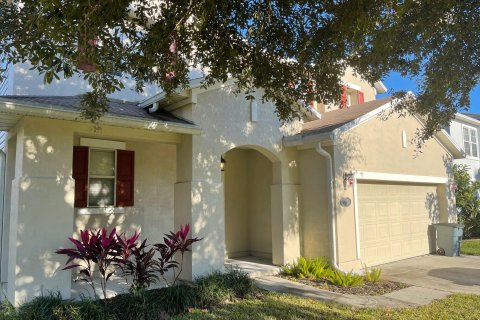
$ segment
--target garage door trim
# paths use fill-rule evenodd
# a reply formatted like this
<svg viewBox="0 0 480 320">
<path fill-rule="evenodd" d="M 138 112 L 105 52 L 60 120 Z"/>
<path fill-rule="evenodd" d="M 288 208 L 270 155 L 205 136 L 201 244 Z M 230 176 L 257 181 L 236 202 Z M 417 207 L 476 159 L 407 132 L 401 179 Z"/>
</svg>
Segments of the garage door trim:
<svg viewBox="0 0 480 320">
<path fill-rule="evenodd" d="M 356 237 L 356 252 L 357 260 L 360 260 L 361 256 L 360 251 L 360 234 L 358 206 L 358 194 L 357 185 L 358 180 L 379 181 L 385 181 L 399 183 L 415 183 L 439 185 L 445 185 L 449 182 L 447 177 L 424 176 L 414 175 L 395 174 L 378 172 L 358 171 L 352 171 L 350 176 L 353 178 L 353 186 L 354 208 L 355 229 Z"/>
</svg>

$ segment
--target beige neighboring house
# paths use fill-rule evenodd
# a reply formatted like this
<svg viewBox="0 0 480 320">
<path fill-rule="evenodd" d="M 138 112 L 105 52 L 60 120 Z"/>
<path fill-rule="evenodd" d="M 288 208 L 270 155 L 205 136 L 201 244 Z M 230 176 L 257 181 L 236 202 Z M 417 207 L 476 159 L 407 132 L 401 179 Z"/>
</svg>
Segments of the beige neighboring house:
<svg viewBox="0 0 480 320">
<path fill-rule="evenodd" d="M 85 228 L 116 227 L 128 233 L 140 229 L 150 243 L 161 241 L 163 234 L 181 224 L 191 223 L 194 236 L 203 237 L 202 241 L 195 244 L 187 260 L 184 276 L 189 278 L 224 268 L 225 260 L 253 256 L 276 265 L 292 262 L 301 255 L 312 257 L 325 256 L 344 270 L 360 269 L 363 263 L 374 265 L 429 253 L 436 250 L 428 234 L 431 223 L 456 221 L 449 169 L 450 160 L 461 156 L 460 151 L 443 131 L 427 142 L 423 151 L 417 157 L 409 141 L 422 123 L 418 118 L 391 116 L 387 121 L 377 115 L 392 107 L 390 98 L 375 100 L 376 94 L 386 91 L 381 82 L 372 86 L 350 74 L 345 78 L 344 109 L 314 103 L 312 112 L 305 110 L 303 121 L 283 125 L 277 120 L 272 103 L 261 103 L 261 89 L 253 102 L 235 94 L 231 82 L 203 89 L 194 80 L 190 89 L 178 92 L 171 97 L 158 94 L 140 103 L 132 103 L 110 100 L 110 112 L 102 118 L 101 129 L 96 131 L 89 122 L 79 120 L 78 96 L 6 96 L 0 98 L 0 129 L 7 132 L 0 143 L 6 145 L 6 179 L 2 223 L 0 279 L 4 296 L 17 305 L 43 293 L 58 290 L 64 298 L 70 298 L 72 291 L 72 273 L 61 270 L 66 258 L 53 253 L 56 248 L 70 246 L 66 238 Z"/>
</svg>

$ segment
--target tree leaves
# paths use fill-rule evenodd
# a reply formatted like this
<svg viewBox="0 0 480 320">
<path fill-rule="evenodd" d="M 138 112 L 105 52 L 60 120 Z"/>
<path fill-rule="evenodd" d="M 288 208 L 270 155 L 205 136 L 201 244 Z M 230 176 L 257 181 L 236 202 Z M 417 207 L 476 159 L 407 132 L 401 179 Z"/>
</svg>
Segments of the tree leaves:
<svg viewBox="0 0 480 320">
<path fill-rule="evenodd" d="M 447 125 L 457 110 L 468 108 L 470 93 L 480 78 L 480 7 L 477 0 L 447 0 L 434 2 L 426 0 L 388 1 L 369 0 L 325 1 L 312 0 L 298 1 L 216 1 L 212 0 L 114 1 L 101 0 L 93 2 L 75 0 L 63 1 L 4 1 L 0 5 L 1 12 L 0 49 L 11 63 L 28 60 L 43 74 L 46 83 L 82 72 L 93 90 L 82 100 L 83 116 L 96 123 L 108 109 L 105 96 L 122 88 L 122 78 L 129 77 L 135 81 L 137 91 L 149 83 L 157 84 L 169 94 L 176 89 L 188 85 L 188 69 L 195 67 L 206 72 L 205 84 L 210 85 L 233 76 L 240 91 L 250 95 L 257 88 L 263 88 L 263 99 L 275 102 L 280 120 L 287 121 L 297 117 L 296 102 L 313 100 L 338 103 L 342 77 L 348 65 L 373 84 L 393 70 L 418 81 L 417 98 L 397 105 L 405 112 L 418 114 L 425 119 L 427 127 L 419 136 L 420 141 L 429 137 L 438 129 Z M 84 57 L 95 67 L 88 72 L 79 68 Z M 92 38 L 98 39 L 98 45 L 87 45 Z M 398 92 L 399 98 L 406 93 Z"/>
</svg>

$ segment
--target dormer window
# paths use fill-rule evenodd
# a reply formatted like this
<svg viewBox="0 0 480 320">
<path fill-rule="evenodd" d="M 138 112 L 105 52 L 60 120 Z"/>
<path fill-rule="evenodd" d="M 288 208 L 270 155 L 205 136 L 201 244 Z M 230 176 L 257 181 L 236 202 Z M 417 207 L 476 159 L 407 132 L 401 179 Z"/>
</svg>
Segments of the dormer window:
<svg viewBox="0 0 480 320">
<path fill-rule="evenodd" d="M 340 102 L 340 108 L 348 108 L 352 106 L 364 103 L 364 93 L 361 91 L 351 87 L 343 86 L 342 88 L 342 92 Z"/>
</svg>

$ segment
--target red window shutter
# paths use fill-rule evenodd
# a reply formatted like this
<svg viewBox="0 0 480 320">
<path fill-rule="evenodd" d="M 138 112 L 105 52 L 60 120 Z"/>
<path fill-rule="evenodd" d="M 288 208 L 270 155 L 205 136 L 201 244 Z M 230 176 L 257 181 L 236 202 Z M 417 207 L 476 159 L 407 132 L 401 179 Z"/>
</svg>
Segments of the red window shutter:
<svg viewBox="0 0 480 320">
<path fill-rule="evenodd" d="M 364 102 L 364 93 L 360 91 L 358 91 L 357 94 L 358 100 L 358 104 L 363 104 Z"/>
<path fill-rule="evenodd" d="M 134 152 L 125 150 L 117 150 L 117 173 L 116 206 L 119 207 L 134 206 Z"/>
<path fill-rule="evenodd" d="M 88 181 L 88 176 L 89 148 L 81 146 L 74 146 L 73 152 L 72 176 L 75 181 L 75 192 L 74 207 L 87 207 Z"/>
<path fill-rule="evenodd" d="M 347 97 L 346 86 L 342 86 L 341 89 L 340 106 L 340 108 L 346 108 L 347 106 Z"/>
</svg>

